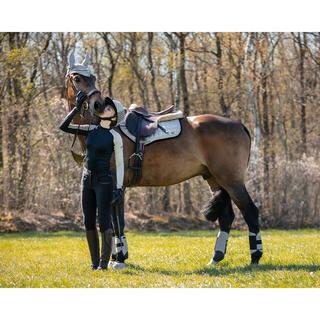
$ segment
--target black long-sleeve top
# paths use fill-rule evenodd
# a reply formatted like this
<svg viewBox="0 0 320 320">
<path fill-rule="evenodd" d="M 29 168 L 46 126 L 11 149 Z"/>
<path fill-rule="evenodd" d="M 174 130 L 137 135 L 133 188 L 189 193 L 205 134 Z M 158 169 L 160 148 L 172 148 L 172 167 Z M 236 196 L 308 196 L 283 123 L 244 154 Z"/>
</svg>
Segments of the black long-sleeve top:
<svg viewBox="0 0 320 320">
<path fill-rule="evenodd" d="M 75 107 L 65 118 L 60 125 L 59 128 L 65 132 L 69 133 L 82 135 L 86 137 L 85 139 L 86 145 L 85 167 L 90 170 L 94 170 L 100 172 L 109 172 L 110 168 L 110 161 L 113 151 L 115 152 L 117 183 L 117 188 L 122 188 L 124 172 L 123 157 L 123 148 L 121 135 L 116 130 L 104 128 L 100 125 L 87 125 L 70 124 L 77 112 Z"/>
</svg>

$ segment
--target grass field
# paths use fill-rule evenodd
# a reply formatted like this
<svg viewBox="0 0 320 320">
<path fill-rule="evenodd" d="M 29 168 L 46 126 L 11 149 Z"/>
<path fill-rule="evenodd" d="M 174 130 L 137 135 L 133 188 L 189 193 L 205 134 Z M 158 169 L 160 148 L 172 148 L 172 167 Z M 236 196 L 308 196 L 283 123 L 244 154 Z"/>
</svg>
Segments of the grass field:
<svg viewBox="0 0 320 320">
<path fill-rule="evenodd" d="M 91 271 L 87 246 L 84 233 L 76 232 L 4 234 L 0 235 L 0 287 L 160 287 L 271 287 L 320 287 L 320 235 L 319 230 L 310 230 L 288 231 L 269 230 L 262 233 L 264 244 L 264 255 L 259 266 L 249 266 L 249 254 L 247 232 L 232 231 L 225 260 L 215 267 L 207 267 L 213 250 L 216 232 L 208 231 L 200 231 L 161 233 L 150 232 L 138 233 L 131 232 L 127 234 L 130 256 L 128 260 L 129 267 L 125 270 L 113 271 Z"/>
</svg>

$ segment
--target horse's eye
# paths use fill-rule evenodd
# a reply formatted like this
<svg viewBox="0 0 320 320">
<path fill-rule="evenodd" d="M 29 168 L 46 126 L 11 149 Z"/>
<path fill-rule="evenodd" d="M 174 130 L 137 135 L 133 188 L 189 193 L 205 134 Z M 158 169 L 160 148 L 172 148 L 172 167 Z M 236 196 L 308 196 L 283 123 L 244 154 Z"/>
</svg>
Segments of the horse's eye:
<svg viewBox="0 0 320 320">
<path fill-rule="evenodd" d="M 78 83 L 81 81 L 80 77 L 76 76 L 74 79 L 75 82 Z"/>
</svg>

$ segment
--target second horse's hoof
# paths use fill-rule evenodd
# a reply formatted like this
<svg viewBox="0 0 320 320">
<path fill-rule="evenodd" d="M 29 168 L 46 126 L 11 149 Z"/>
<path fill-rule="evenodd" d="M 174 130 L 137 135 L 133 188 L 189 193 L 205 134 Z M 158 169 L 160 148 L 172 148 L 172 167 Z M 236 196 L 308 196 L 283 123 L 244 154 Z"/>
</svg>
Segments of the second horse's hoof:
<svg viewBox="0 0 320 320">
<path fill-rule="evenodd" d="M 255 265 L 259 264 L 259 261 L 262 256 L 262 251 L 257 250 L 256 252 L 255 250 L 255 252 L 251 254 L 251 265 Z"/>
</svg>

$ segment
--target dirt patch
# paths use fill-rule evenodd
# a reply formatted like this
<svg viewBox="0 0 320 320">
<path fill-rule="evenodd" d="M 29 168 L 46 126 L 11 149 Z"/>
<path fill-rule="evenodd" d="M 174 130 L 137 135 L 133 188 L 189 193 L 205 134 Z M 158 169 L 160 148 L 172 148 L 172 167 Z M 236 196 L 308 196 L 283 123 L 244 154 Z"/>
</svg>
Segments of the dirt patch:
<svg viewBox="0 0 320 320">
<path fill-rule="evenodd" d="M 46 232 L 51 231 L 60 231 L 64 230 L 77 231 L 84 230 L 81 214 L 71 217 L 66 215 L 62 212 L 51 213 L 50 215 L 44 215 L 28 212 L 11 212 L 7 213 L 1 214 L 0 219 L 0 232 L 14 232 L 37 231 L 42 231 Z M 214 229 L 215 225 L 207 221 L 202 217 L 194 216 L 178 215 L 175 213 L 150 214 L 134 212 L 128 212 L 125 214 L 126 224 L 126 231 L 167 231 L 190 230 L 194 229 L 203 230 Z"/>
<path fill-rule="evenodd" d="M 160 215 L 142 214 L 135 213 L 131 212 L 126 214 L 126 227 L 128 230 L 147 231 L 169 231 L 188 230 L 195 229 L 200 230 L 204 230 L 213 229 L 213 225 L 205 220 L 204 218 L 193 216 L 182 215 L 178 215 L 174 213 L 165 213 Z"/>
<path fill-rule="evenodd" d="M 48 215 L 40 215 L 35 213 L 27 212 L 9 212 L 1 215 L 0 220 L 0 232 L 13 232 L 36 231 L 55 231 L 68 230 L 77 231 L 82 230 L 82 226 L 78 223 L 69 217 L 65 216 L 63 213 L 59 212 Z"/>
</svg>

